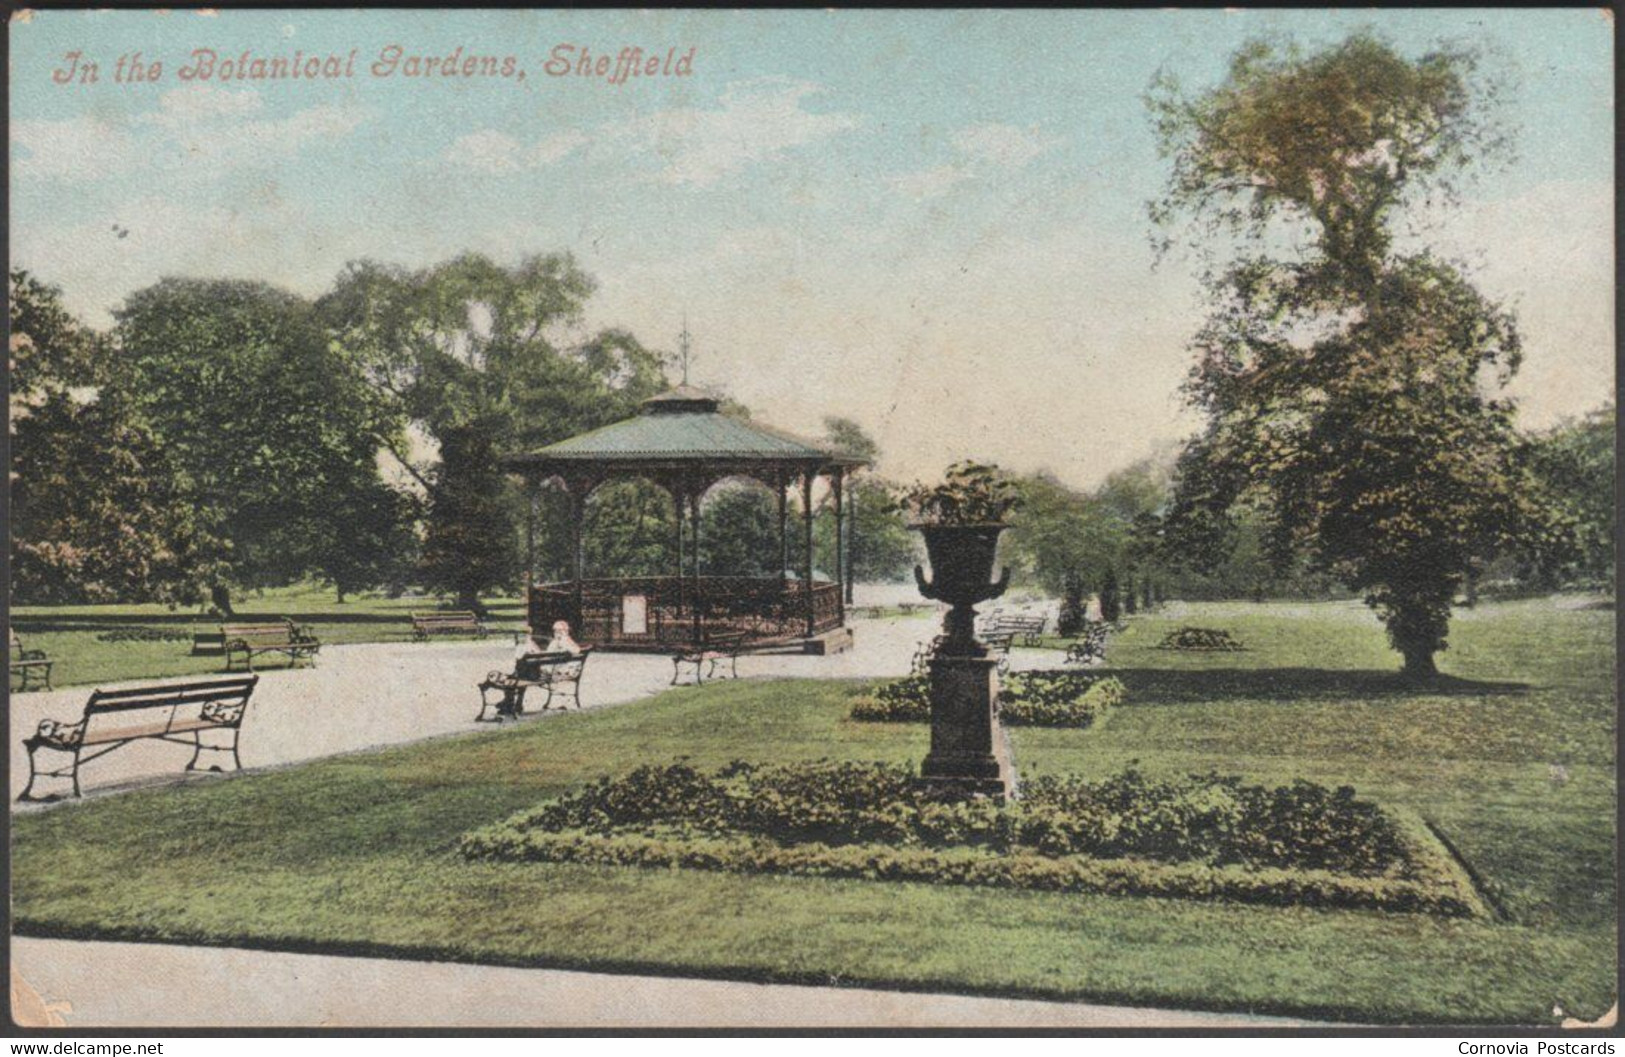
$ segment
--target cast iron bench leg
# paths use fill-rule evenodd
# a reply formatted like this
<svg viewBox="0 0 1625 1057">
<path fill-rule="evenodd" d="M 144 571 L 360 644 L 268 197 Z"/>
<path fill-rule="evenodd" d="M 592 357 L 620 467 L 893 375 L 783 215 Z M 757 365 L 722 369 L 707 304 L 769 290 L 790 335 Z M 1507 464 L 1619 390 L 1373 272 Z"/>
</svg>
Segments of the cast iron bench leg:
<svg viewBox="0 0 1625 1057">
<path fill-rule="evenodd" d="M 30 777 L 28 782 L 19 797 L 19 801 L 30 801 L 34 799 L 32 795 L 32 787 L 37 776 L 37 768 L 35 762 L 35 754 L 38 746 L 34 744 L 27 744 L 26 747 L 29 755 Z"/>
</svg>

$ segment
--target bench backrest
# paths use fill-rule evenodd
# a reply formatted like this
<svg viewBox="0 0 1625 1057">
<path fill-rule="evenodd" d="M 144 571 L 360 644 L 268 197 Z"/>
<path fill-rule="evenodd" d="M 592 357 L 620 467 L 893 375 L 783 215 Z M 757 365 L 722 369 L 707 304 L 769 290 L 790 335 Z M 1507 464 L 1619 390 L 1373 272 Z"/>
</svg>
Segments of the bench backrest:
<svg viewBox="0 0 1625 1057">
<path fill-rule="evenodd" d="M 411 619 L 415 627 L 477 627 L 480 620 L 474 612 L 438 612 L 436 613 L 412 613 Z"/>
<path fill-rule="evenodd" d="M 532 653 L 526 654 L 516 662 L 515 673 L 520 679 L 533 678 L 544 668 L 556 669 L 563 677 L 578 677 L 590 652 L 588 648 L 575 655 L 567 652 Z"/>
<path fill-rule="evenodd" d="M 168 684 L 113 691 L 95 690 L 86 703 L 85 716 L 87 720 L 96 716 L 147 709 L 193 707 L 199 711 L 211 705 L 218 707 L 246 704 L 260 678 L 255 675 L 226 679 Z"/>
<path fill-rule="evenodd" d="M 221 624 L 221 634 L 226 641 L 269 642 L 291 642 L 296 634 L 295 626 L 291 620 L 285 619 L 278 623 L 234 624 Z"/>
</svg>

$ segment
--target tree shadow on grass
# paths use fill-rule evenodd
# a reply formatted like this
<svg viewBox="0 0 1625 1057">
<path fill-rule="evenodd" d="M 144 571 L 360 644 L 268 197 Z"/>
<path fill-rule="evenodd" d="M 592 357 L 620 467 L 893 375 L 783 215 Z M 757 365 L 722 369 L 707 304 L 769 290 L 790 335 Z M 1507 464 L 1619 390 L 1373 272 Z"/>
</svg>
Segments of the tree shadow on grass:
<svg viewBox="0 0 1625 1057">
<path fill-rule="evenodd" d="M 1525 693 L 1531 688 L 1527 683 L 1472 680 L 1443 675 L 1420 681 L 1396 671 L 1368 670 L 1342 670 L 1291 667 L 1281 668 L 1192 670 L 1138 668 L 1094 670 L 1102 676 L 1115 676 L 1126 685 L 1129 703 L 1164 703 L 1242 699 L 1285 701 L 1339 697 L 1489 696 Z"/>
<path fill-rule="evenodd" d="M 229 618 L 182 613 L 140 615 L 94 614 L 58 614 L 36 617 L 13 617 L 12 623 L 23 635 L 65 632 L 101 632 L 116 628 L 160 627 L 213 632 L 223 623 L 273 622 L 286 618 L 300 624 L 321 625 L 398 625 L 404 634 L 410 634 L 409 612 L 435 612 L 439 607 L 427 604 L 411 611 L 385 612 L 360 610 L 353 612 L 299 612 L 251 605 L 240 608 Z M 523 605 L 517 603 L 487 605 L 489 621 L 521 620 L 524 615 Z"/>
</svg>

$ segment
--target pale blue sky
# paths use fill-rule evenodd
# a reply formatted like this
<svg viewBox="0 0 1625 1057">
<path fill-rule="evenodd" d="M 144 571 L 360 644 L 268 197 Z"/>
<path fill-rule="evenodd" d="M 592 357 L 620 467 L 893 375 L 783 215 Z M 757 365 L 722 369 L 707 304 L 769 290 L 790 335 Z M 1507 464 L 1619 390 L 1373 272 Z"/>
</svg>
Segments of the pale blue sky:
<svg viewBox="0 0 1625 1057">
<path fill-rule="evenodd" d="M 1216 82 L 1234 48 L 1252 34 L 1278 33 L 1312 45 L 1369 25 L 1414 52 L 1447 37 L 1486 44 L 1511 63 L 1518 161 L 1472 186 L 1465 210 L 1436 224 L 1430 239 L 1474 263 L 1480 284 L 1521 307 L 1530 358 L 1518 390 L 1532 425 L 1597 405 L 1612 389 L 1612 26 L 1599 11 L 1123 12 L 411 12 L 48 12 L 12 29 L 13 261 L 65 286 L 71 305 L 97 324 L 127 294 L 165 274 L 244 275 L 318 294 L 347 260 L 366 255 L 417 267 L 472 248 L 509 261 L 524 253 L 571 250 L 601 283 L 587 325 L 626 324 L 648 342 L 669 348 L 686 309 L 696 336 L 696 380 L 725 387 L 774 422 L 814 431 L 824 413 L 848 413 L 879 435 L 893 473 L 925 473 L 962 454 L 1054 471 L 1080 485 L 1177 439 L 1193 424 L 1174 393 L 1190 360 L 1182 344 L 1201 319 L 1189 262 L 1174 259 L 1152 272 L 1143 205 L 1165 177 L 1140 97 L 1159 66 L 1196 88 Z M 353 80 L 186 83 L 176 75 L 197 47 L 268 57 L 359 52 Z M 543 73 L 548 53 L 561 42 L 612 53 L 627 45 L 694 52 L 692 77 L 613 84 Z M 412 53 L 516 55 L 525 80 L 371 78 L 364 70 L 392 42 Z M 135 49 L 166 66 L 157 84 L 112 84 L 113 60 Z M 50 72 L 76 47 L 102 67 L 97 85 L 54 85 Z"/>
</svg>

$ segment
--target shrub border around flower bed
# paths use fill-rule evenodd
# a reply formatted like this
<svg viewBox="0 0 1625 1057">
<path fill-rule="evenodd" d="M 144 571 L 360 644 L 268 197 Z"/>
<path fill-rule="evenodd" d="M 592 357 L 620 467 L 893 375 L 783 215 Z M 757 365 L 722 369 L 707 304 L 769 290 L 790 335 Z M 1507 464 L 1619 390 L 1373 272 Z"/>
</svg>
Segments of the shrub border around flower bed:
<svg viewBox="0 0 1625 1057">
<path fill-rule="evenodd" d="M 785 845 L 758 837 L 659 837 L 636 833 L 594 834 L 579 830 L 555 833 L 524 829 L 516 823 L 534 808 L 463 836 L 459 846 L 464 858 L 476 860 L 699 869 L 713 871 L 961 885 L 1124 896 L 1220 900 L 1245 903 L 1432 914 L 1447 917 L 1492 917 L 1466 870 L 1417 815 L 1403 809 L 1386 808 L 1403 839 L 1416 879 L 1354 877 L 1329 871 L 1163 863 L 1134 859 L 1053 858 L 1032 854 L 1000 855 L 968 849 L 938 850 L 872 844 L 835 847 L 819 843 Z"/>
<path fill-rule="evenodd" d="M 1073 678 L 1089 678 L 1091 682 L 1082 693 L 1063 705 L 1024 700 L 1014 694 L 1006 694 L 1000 704 L 1000 721 L 1012 726 L 1028 725 L 1091 730 L 1101 725 L 1112 708 L 1121 704 L 1126 695 L 1126 686 L 1115 676 L 1086 676 L 1081 673 L 1062 670 L 1058 673 Z M 929 722 L 929 702 L 906 710 L 881 699 L 874 693 L 879 687 L 893 685 L 924 677 L 912 676 L 904 679 L 885 681 L 860 694 L 852 704 L 849 718 L 862 722 L 893 722 L 898 723 Z"/>
</svg>

